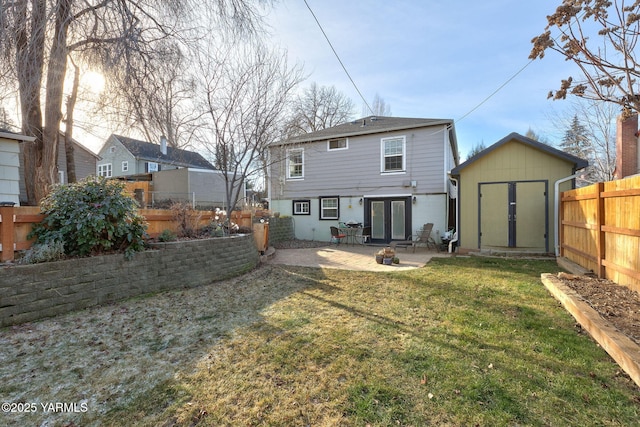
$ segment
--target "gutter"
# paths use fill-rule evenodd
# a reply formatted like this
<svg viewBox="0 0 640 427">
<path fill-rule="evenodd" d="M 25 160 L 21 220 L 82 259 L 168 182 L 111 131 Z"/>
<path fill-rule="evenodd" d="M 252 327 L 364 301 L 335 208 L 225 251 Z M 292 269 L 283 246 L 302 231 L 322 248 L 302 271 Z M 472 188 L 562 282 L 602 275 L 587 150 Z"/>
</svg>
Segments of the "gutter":
<svg viewBox="0 0 640 427">
<path fill-rule="evenodd" d="M 448 253 L 452 253 L 453 244 L 458 242 L 459 228 L 459 198 L 460 194 L 459 183 L 458 179 L 452 177 L 449 171 L 448 175 L 450 180 L 455 182 L 456 188 L 456 227 L 454 235 L 452 240 L 450 240 L 448 248 Z"/>
</svg>

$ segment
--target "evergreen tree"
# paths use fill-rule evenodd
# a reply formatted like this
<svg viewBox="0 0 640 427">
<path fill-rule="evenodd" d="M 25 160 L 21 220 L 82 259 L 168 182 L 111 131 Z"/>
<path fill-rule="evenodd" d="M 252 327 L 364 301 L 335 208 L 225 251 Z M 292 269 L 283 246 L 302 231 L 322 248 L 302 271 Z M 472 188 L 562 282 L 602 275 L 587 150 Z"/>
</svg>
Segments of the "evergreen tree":
<svg viewBox="0 0 640 427">
<path fill-rule="evenodd" d="M 587 129 L 580 122 L 577 115 L 574 116 L 569 129 L 567 129 L 560 145 L 560 149 L 566 152 L 586 160 L 590 160 L 591 148 L 590 150 L 591 144 L 589 138 Z"/>
</svg>

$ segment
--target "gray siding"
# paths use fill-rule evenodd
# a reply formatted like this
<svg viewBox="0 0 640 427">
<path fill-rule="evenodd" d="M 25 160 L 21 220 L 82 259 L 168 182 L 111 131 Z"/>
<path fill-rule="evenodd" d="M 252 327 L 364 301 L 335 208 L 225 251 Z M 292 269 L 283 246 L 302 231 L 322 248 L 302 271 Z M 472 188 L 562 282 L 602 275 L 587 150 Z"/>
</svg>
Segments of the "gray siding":
<svg viewBox="0 0 640 427">
<path fill-rule="evenodd" d="M 79 144 L 74 144 L 74 162 L 77 181 L 83 179 L 91 175 L 95 175 L 96 173 L 97 156 Z M 66 154 L 64 139 L 61 135 L 60 143 L 58 145 L 58 160 L 57 164 L 58 170 L 64 172 L 64 183 L 68 182 Z"/>
<path fill-rule="evenodd" d="M 97 175 L 97 165 L 101 165 L 112 164 L 112 177 L 132 175 L 140 173 L 144 173 L 144 167 L 141 172 L 137 167 L 135 157 L 116 139 L 110 136 L 98 153 L 101 159 L 97 163 L 95 172 Z M 128 171 L 122 171 L 122 165 L 123 161 L 128 161 Z"/>
<path fill-rule="evenodd" d="M 0 138 L 0 202 L 8 202 L 19 203 L 19 197 L 20 161 L 19 156 L 20 150 L 19 141 Z"/>
<path fill-rule="evenodd" d="M 453 155 L 450 146 L 445 149 L 448 140 L 443 126 L 429 128 L 352 137 L 348 141 L 348 149 L 342 150 L 328 151 L 326 141 L 308 143 L 292 146 L 275 147 L 271 153 L 273 163 L 271 167 L 271 200 L 335 195 L 344 196 L 353 196 L 377 194 L 383 195 L 387 194 L 414 193 L 430 194 L 446 192 L 445 180 L 448 163 L 447 158 Z M 381 173 L 381 138 L 404 136 L 406 140 L 406 171 L 399 173 Z M 304 179 L 286 179 L 286 149 L 304 148 Z M 417 181 L 417 186 L 413 188 L 403 185 L 408 181 Z"/>
</svg>

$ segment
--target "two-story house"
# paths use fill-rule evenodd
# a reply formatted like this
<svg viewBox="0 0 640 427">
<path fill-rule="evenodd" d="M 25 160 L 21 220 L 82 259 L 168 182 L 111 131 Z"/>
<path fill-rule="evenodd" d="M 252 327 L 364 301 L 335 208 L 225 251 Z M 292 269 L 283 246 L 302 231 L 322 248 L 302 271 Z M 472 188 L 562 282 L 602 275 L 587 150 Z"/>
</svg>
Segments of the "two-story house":
<svg viewBox="0 0 640 427">
<path fill-rule="evenodd" d="M 166 138 L 161 139 L 160 144 L 156 144 L 118 135 L 112 134 L 102 147 L 99 153 L 100 160 L 97 165 L 97 175 L 107 177 L 127 176 L 181 168 L 188 168 L 214 170 L 214 166 L 199 153 L 167 146 Z"/>
<path fill-rule="evenodd" d="M 272 144 L 269 149 L 270 159 L 268 186 L 270 209 L 294 217 L 296 238 L 312 240 L 330 241 L 330 227 L 341 223 L 355 222 L 371 227 L 372 243 L 386 243 L 396 240 L 404 240 L 410 235 L 415 236 L 424 223 L 434 223 L 434 234 L 441 234 L 454 224 L 454 210 L 449 195 L 450 182 L 447 174 L 459 161 L 455 131 L 453 120 L 372 116 Z"/>
</svg>

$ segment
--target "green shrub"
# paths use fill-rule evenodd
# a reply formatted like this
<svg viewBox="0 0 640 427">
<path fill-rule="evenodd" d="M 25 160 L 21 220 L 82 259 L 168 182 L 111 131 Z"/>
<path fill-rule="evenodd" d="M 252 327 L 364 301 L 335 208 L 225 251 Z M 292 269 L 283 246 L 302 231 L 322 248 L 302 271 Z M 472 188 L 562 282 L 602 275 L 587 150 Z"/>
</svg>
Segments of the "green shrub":
<svg viewBox="0 0 640 427">
<path fill-rule="evenodd" d="M 50 244 L 54 242 L 62 242 L 65 255 L 84 256 L 110 251 L 123 251 L 129 259 L 135 251 L 143 250 L 146 225 L 143 217 L 138 214 L 136 201 L 124 193 L 124 184 L 116 181 L 91 177 L 76 183 L 56 186 L 51 193 L 40 202 L 40 211 L 46 216 L 42 223 L 35 225 L 29 237 L 36 237 L 36 244 Z"/>
<path fill-rule="evenodd" d="M 163 242 L 172 242 L 177 240 L 177 234 L 172 231 L 168 229 L 164 229 L 158 237 L 158 241 Z"/>
<path fill-rule="evenodd" d="M 20 263 L 25 264 L 31 264 L 55 261 L 63 259 L 65 254 L 64 251 L 64 244 L 60 241 L 52 241 L 48 243 L 39 243 L 35 244 L 25 252 L 23 258 L 21 258 Z"/>
</svg>

